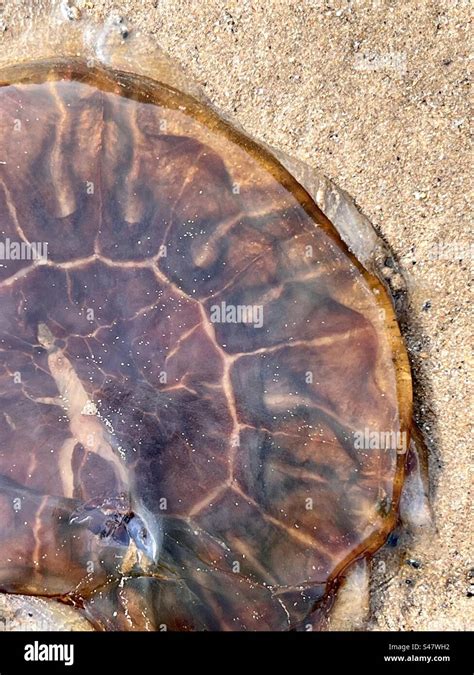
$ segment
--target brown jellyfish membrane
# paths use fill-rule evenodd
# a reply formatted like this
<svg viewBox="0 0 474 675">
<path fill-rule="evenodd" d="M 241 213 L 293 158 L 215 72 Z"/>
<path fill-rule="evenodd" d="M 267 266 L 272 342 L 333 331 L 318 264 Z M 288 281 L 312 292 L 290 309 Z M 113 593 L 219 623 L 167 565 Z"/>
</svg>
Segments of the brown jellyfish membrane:
<svg viewBox="0 0 474 675">
<path fill-rule="evenodd" d="M 42 595 L 75 605 L 97 629 L 194 630 L 303 630 L 355 626 L 367 609 L 365 559 L 378 549 L 396 524 L 412 424 L 411 375 L 389 291 L 403 292 L 403 276 L 383 267 L 389 250 L 346 194 L 318 172 L 256 142 L 216 112 L 203 95 L 163 53 L 116 15 L 101 26 L 82 20 L 80 9 L 69 2 L 37 4 L 36 14 L 0 61 L 0 94 L 7 159 L 2 160 L 2 229 L 29 242 L 50 238 L 47 258 L 27 263 L 12 259 L 0 279 L 3 363 L 1 384 L 4 406 L 0 468 L 1 543 L 0 582 L 3 603 L 32 603 Z M 370 431 L 399 434 L 404 447 L 371 447 Z M 412 461 L 410 506 L 420 498 L 419 462 Z M 6 128 L 17 120 L 26 133 L 20 140 Z M 261 307 L 271 318 L 249 317 L 248 307 Z M 248 311 L 240 323 L 228 308 Z M 354 447 L 356 433 L 363 434 L 366 445 Z M 13 179 L 7 172 L 13 158 L 17 164 Z M 58 626 L 72 624 L 57 613 Z M 169 381 L 160 379 L 167 363 Z M 20 428 L 18 410 L 28 421 Z M 42 183 L 30 188 L 43 170 Z"/>
</svg>

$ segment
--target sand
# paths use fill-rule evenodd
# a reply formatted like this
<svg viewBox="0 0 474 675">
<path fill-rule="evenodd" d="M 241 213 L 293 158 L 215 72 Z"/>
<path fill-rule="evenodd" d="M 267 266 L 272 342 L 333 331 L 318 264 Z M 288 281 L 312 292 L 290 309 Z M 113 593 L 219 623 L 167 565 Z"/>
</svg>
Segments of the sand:
<svg viewBox="0 0 474 675">
<path fill-rule="evenodd" d="M 350 194 L 393 249 L 404 269 L 409 283 L 408 323 L 405 334 L 415 377 L 416 418 L 429 447 L 430 496 L 435 529 L 427 536 L 401 536 L 396 547 L 386 547 L 373 561 L 370 628 L 376 630 L 464 630 L 473 627 L 472 584 L 472 509 L 469 492 L 472 461 L 472 362 L 469 346 L 472 315 L 469 287 L 473 263 L 472 239 L 469 233 L 470 184 L 468 171 L 471 149 L 468 138 L 468 30 L 470 9 L 468 0 L 427 0 L 279 1 L 122 1 L 76 2 L 88 16 L 104 20 L 113 10 L 126 18 L 129 28 L 147 35 L 181 63 L 216 106 L 239 122 L 251 134 L 323 171 Z M 3 49 L 7 47 L 19 23 L 34 11 L 34 2 L 6 2 L 1 20 Z"/>
</svg>

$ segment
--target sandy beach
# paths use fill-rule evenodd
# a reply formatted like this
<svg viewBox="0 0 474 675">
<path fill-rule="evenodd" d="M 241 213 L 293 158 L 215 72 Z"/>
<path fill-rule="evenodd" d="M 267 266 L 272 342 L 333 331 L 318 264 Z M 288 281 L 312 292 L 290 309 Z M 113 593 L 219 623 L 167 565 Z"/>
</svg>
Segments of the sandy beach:
<svg viewBox="0 0 474 675">
<path fill-rule="evenodd" d="M 472 554 L 472 427 L 472 299 L 470 291 L 474 253 L 468 222 L 472 191 L 469 172 L 472 150 L 469 143 L 468 56 L 469 3 L 464 0 L 375 0 L 227 1 L 137 0 L 76 2 L 82 14 L 103 22 L 112 12 L 123 17 L 128 29 L 149 36 L 198 83 L 215 106 L 234 119 L 253 136 L 320 170 L 347 191 L 391 247 L 406 274 L 409 292 L 405 336 L 414 373 L 416 420 L 429 449 L 430 499 L 434 525 L 428 537 L 401 532 L 396 546 L 386 546 L 372 562 L 370 630 L 465 630 L 474 628 L 472 605 L 474 574 Z M 6 2 L 0 21 L 2 50 L 14 43 L 16 33 L 34 9 L 31 2 Z"/>
</svg>

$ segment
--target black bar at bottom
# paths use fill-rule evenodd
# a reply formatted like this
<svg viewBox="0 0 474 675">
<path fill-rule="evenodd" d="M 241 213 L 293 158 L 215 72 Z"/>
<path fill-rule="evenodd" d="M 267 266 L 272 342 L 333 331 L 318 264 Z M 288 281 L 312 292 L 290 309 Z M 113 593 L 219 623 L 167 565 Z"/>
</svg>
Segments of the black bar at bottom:
<svg viewBox="0 0 474 675">
<path fill-rule="evenodd" d="M 112 675 L 123 673 L 159 673 L 165 669 L 182 672 L 184 668 L 219 670 L 240 668 L 241 675 L 249 675 L 258 668 L 264 668 L 265 675 L 273 668 L 290 669 L 292 673 L 331 673 L 332 669 L 346 668 L 348 673 L 363 671 L 370 673 L 397 672 L 409 674 L 413 672 L 438 673 L 473 673 L 472 662 L 467 656 L 471 633 L 444 632 L 417 632 L 393 633 L 371 632 L 332 633 L 127 633 L 0 632 L 0 675 L 16 675 L 20 673 L 82 673 L 89 675 L 94 672 Z"/>
</svg>

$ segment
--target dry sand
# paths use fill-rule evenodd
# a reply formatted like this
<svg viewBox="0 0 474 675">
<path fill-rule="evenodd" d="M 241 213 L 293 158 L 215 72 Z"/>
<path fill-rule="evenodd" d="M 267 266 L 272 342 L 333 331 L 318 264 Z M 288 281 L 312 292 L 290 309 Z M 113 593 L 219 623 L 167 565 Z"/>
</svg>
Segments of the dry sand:
<svg viewBox="0 0 474 675">
<path fill-rule="evenodd" d="M 346 3 L 342 0 L 186 1 L 94 0 L 76 3 L 90 16 L 102 20 L 115 10 L 127 19 L 131 28 L 150 35 L 202 85 L 209 98 L 253 135 L 320 169 L 349 192 L 389 243 L 405 269 L 409 283 L 409 324 L 405 333 L 416 379 L 417 419 L 429 446 L 431 499 L 436 530 L 428 537 L 402 536 L 397 547 L 383 550 L 374 560 L 371 593 L 372 620 L 369 627 L 380 630 L 463 630 L 474 627 L 471 592 L 472 508 L 469 494 L 472 459 L 472 362 L 470 352 L 471 297 L 468 292 L 474 258 L 469 230 L 470 183 L 468 170 L 471 153 L 468 137 L 468 30 L 471 6 L 468 0 L 355 0 Z M 5 47 L 20 19 L 34 10 L 34 2 L 5 1 L 3 20 Z M 407 562 L 410 558 L 421 565 L 416 568 Z"/>
</svg>

